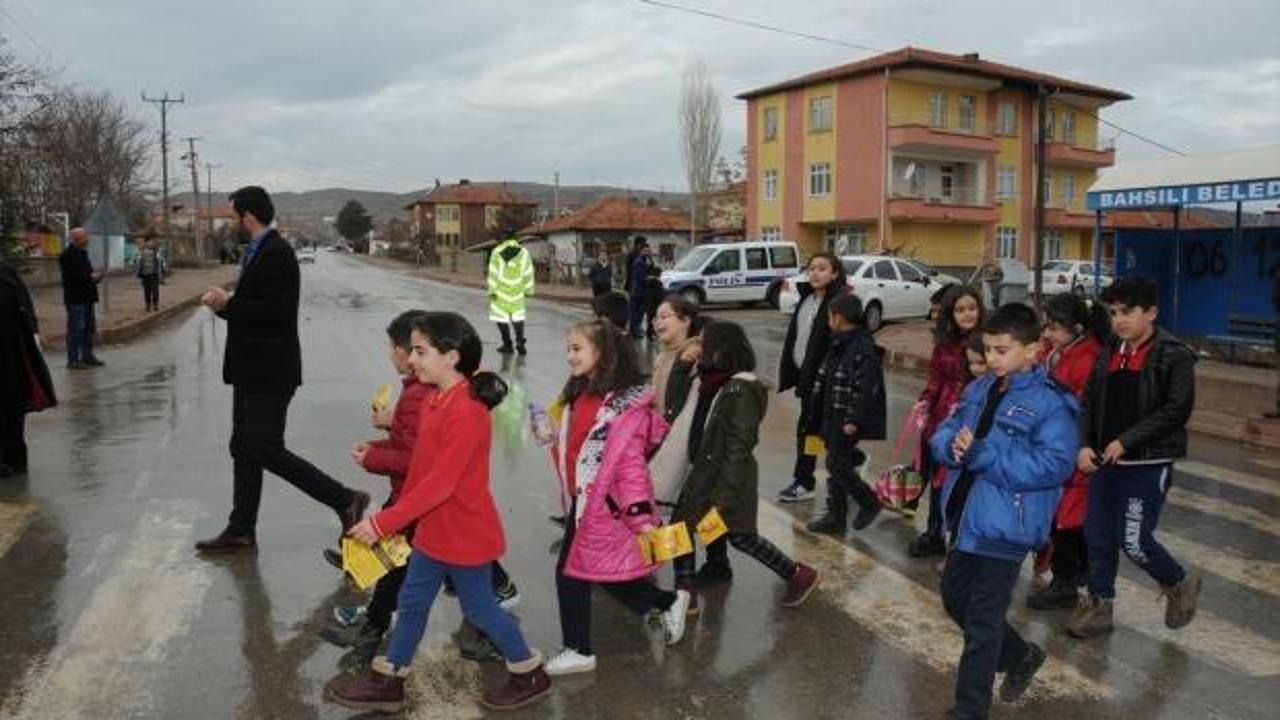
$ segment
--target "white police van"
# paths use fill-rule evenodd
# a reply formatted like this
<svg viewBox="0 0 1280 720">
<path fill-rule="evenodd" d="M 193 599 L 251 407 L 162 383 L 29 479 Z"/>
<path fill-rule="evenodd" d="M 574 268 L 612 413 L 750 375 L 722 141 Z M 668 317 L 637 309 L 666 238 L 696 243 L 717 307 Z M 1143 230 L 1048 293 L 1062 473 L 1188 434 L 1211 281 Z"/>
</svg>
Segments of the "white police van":
<svg viewBox="0 0 1280 720">
<path fill-rule="evenodd" d="M 783 281 L 800 269 L 800 252 L 793 242 L 742 242 L 700 245 L 692 248 L 669 270 L 661 273 L 661 282 L 667 291 L 677 292 L 696 303 L 766 302 L 776 308 Z"/>
</svg>

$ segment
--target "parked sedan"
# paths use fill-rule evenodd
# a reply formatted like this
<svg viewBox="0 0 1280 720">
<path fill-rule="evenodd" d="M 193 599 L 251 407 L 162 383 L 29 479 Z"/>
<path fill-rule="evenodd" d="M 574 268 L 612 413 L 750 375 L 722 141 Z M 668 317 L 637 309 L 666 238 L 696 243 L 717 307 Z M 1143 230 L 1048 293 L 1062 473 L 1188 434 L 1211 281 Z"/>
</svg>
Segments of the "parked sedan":
<svg viewBox="0 0 1280 720">
<path fill-rule="evenodd" d="M 1053 260 L 1043 264 L 1041 274 L 1043 295 L 1050 295 L 1071 292 L 1082 295 L 1093 290 L 1095 277 L 1095 268 L 1092 260 Z M 1110 286 L 1114 279 L 1111 269 L 1104 263 L 1101 270 L 1101 284 L 1104 288 Z"/>
<path fill-rule="evenodd" d="M 874 333 L 887 320 L 897 320 L 928 317 L 930 308 L 929 298 L 938 288 L 948 283 L 958 283 L 959 279 L 944 274 L 930 275 L 928 267 L 916 261 L 893 257 L 870 255 L 840 257 L 846 273 L 848 284 L 863 302 L 866 326 Z M 801 287 L 807 283 L 807 273 L 803 272 L 786 279 L 779 295 L 779 310 L 784 313 L 791 313 L 799 301 Z"/>
<path fill-rule="evenodd" d="M 299 249 L 296 254 L 298 264 L 309 263 L 315 263 L 316 259 L 316 252 L 315 248 L 311 246 L 307 246 Z"/>
</svg>

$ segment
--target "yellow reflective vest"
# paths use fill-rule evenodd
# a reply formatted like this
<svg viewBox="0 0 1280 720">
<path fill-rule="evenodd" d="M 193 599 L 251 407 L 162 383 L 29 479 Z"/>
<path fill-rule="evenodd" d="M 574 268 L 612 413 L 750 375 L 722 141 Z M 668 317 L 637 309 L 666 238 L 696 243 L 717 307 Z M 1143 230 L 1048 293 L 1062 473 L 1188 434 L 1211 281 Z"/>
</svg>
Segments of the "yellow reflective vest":
<svg viewBox="0 0 1280 720">
<path fill-rule="evenodd" d="M 534 267 L 529 253 L 514 236 L 495 247 L 490 256 L 487 279 L 487 287 L 490 300 L 489 309 L 490 319 L 495 322 L 519 322 L 525 319 L 526 299 L 534 293 Z"/>
</svg>

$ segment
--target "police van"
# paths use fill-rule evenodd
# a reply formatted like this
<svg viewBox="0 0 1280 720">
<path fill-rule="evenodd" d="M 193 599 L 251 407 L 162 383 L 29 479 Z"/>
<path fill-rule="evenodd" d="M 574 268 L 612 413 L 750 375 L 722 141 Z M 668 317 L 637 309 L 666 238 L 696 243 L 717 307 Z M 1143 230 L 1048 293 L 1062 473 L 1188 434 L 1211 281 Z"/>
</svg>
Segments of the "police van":
<svg viewBox="0 0 1280 720">
<path fill-rule="evenodd" d="M 693 247 L 671 269 L 661 273 L 661 281 L 665 290 L 679 293 L 694 303 L 743 303 L 766 302 L 776 308 L 783 281 L 800 269 L 800 253 L 794 243 L 754 241 L 700 245 Z"/>
</svg>

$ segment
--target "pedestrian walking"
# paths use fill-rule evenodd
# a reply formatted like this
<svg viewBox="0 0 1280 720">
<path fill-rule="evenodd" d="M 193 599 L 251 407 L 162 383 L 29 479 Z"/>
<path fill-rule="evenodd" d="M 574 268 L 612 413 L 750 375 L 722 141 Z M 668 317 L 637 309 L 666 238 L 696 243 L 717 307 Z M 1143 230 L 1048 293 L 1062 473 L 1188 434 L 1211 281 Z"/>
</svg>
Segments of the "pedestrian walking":
<svg viewBox="0 0 1280 720">
<path fill-rule="evenodd" d="M 943 294 L 942 303 L 933 332 L 934 345 L 930 360 L 926 385 L 912 409 L 913 416 L 924 419 L 921 430 L 921 447 L 927 448 L 935 431 L 954 409 L 968 380 L 966 376 L 966 345 L 970 337 L 983 323 L 983 306 L 980 292 L 972 287 L 956 285 Z M 921 452 L 919 473 L 929 488 L 929 511 L 925 531 L 910 543 L 908 552 L 913 558 L 943 555 L 946 549 L 940 494 L 946 470 L 937 465 L 931 453 Z"/>
<path fill-rule="evenodd" d="M 803 563 L 796 562 L 758 533 L 758 468 L 754 454 L 760 426 L 767 408 L 768 390 L 754 374 L 756 364 L 754 351 L 742 327 L 732 322 L 712 321 L 702 331 L 702 353 L 698 368 L 698 387 L 688 441 L 687 450 L 691 466 L 671 521 L 683 521 L 694 528 L 715 508 L 727 529 L 727 544 L 759 561 L 787 584 L 781 603 L 786 607 L 800 606 L 817 586 L 820 578 L 818 571 Z M 697 579 L 693 554 L 676 558 L 674 565 L 677 588 L 704 587 Z M 706 571 L 716 582 L 729 579 L 723 569 Z M 691 608 L 696 611 L 697 603 L 691 601 Z"/>
<path fill-rule="evenodd" d="M 135 273 L 142 283 L 146 311 L 151 312 L 158 310 L 159 304 L 159 286 L 161 279 L 167 272 L 163 257 L 158 248 L 154 238 L 148 237 L 144 241 L 134 257 L 133 262 Z"/>
<path fill-rule="evenodd" d="M 607 253 L 602 250 L 597 254 L 595 262 L 589 270 L 589 279 L 592 289 L 593 297 L 597 297 L 611 291 L 613 268 Z"/>
<path fill-rule="evenodd" d="M 529 705 L 545 697 L 552 688 L 540 653 L 528 646 L 515 620 L 501 610 L 492 590 L 492 564 L 506 549 L 502 524 L 490 488 L 489 461 L 492 437 L 491 409 L 504 399 L 509 388 L 496 374 L 479 371 L 483 350 L 479 336 L 466 320 L 455 313 L 431 312 L 415 318 L 412 333 L 412 362 L 418 381 L 431 386 L 422 403 L 418 433 L 408 475 L 401 496 L 394 505 L 360 521 L 347 534 L 371 544 L 415 525 L 407 574 L 399 596 L 399 611 L 386 654 L 375 658 L 367 672 L 356 677 L 341 675 L 326 684 L 325 697 L 353 709 L 399 712 L 405 705 L 404 681 L 426 630 L 430 611 L 446 578 L 453 584 L 466 618 L 493 641 L 506 661 L 508 676 L 504 685 L 484 692 L 478 702 L 488 709 L 509 710 Z"/>
<path fill-rule="evenodd" d="M 97 328 L 95 307 L 99 299 L 97 285 L 102 279 L 102 272 L 94 270 L 86 250 L 89 239 L 89 233 L 81 227 L 71 230 L 71 244 L 60 255 L 59 262 L 67 321 L 66 326 L 67 367 L 74 370 L 105 365 L 92 351 Z"/>
<path fill-rule="evenodd" d="M 533 264 L 528 250 L 521 245 L 518 237 L 512 236 L 494 248 L 489 259 L 487 281 L 490 319 L 497 324 L 503 342 L 497 351 L 506 355 L 514 351 L 522 355 L 527 354 L 525 326 L 527 298 L 533 295 L 535 282 Z M 514 328 L 515 345 L 513 348 L 511 332 Z"/>
<path fill-rule="evenodd" d="M 639 237 L 637 241 L 636 256 L 631 262 L 628 290 L 630 300 L 629 329 L 632 339 L 641 340 L 647 337 L 647 321 L 649 291 L 649 278 L 653 265 L 650 246 L 645 238 Z"/>
<path fill-rule="evenodd" d="M 25 439 L 25 415 L 56 406 L 55 391 L 42 353 L 38 321 L 29 291 L 16 269 L 0 256 L 0 479 L 27 473 L 28 455 Z"/>
<path fill-rule="evenodd" d="M 946 717 L 960 720 L 987 719 L 992 699 L 992 687 L 997 671 L 1005 674 L 999 697 L 1008 704 L 1020 698 L 1047 657 L 1041 648 L 1024 640 L 1005 618 L 1025 555 L 1046 543 L 1063 485 L 1070 473 L 1078 444 L 1077 427 L 1080 406 L 1072 393 L 1051 378 L 1037 363 L 1041 325 L 1032 308 L 1013 302 L 998 309 L 982 329 L 990 373 L 967 385 L 955 411 L 936 429 L 929 448 L 936 461 L 948 470 L 941 500 L 949 548 L 940 590 L 946 612 L 964 632 L 964 645 L 957 672 L 955 703 Z"/>
<path fill-rule="evenodd" d="M 826 514 L 808 524 L 809 531 L 842 535 L 848 528 L 849 498 L 854 499 L 859 510 L 853 521 L 853 530 L 862 530 L 871 524 L 880 511 L 880 502 L 871 486 L 859 475 L 859 469 L 866 461 L 866 455 L 857 445 L 864 440 L 883 440 L 886 436 L 886 398 L 882 362 L 883 349 L 877 346 L 864 324 L 862 303 L 856 295 L 846 294 L 833 299 L 828 306 L 831 337 L 827 354 L 817 373 L 810 405 L 809 432 L 821 436 L 825 444 L 828 474 Z"/>
<path fill-rule="evenodd" d="M 556 573 L 563 650 L 547 664 L 547 673 L 558 675 L 593 671 L 597 665 L 591 642 L 592 585 L 598 585 L 637 615 L 661 612 L 666 644 L 674 644 L 683 637 L 690 594 L 660 589 L 649 576 L 658 568 L 645 560 L 637 538 L 661 525 L 645 459 L 655 452 L 669 428 L 652 406 L 653 392 L 645 386 L 635 353 L 609 323 L 594 319 L 571 327 L 567 340 L 570 375 L 558 401 L 565 408 L 554 453 L 568 512 Z"/>
<path fill-rule="evenodd" d="M 256 551 L 256 530 L 264 470 L 269 470 L 336 513 L 344 531 L 360 519 L 370 501 L 369 494 L 346 487 L 285 447 L 284 440 L 289 405 L 302 380 L 298 319 L 300 273 L 293 249 L 271 225 L 276 213 L 268 193 L 262 187 L 247 186 L 229 196 L 238 231 L 252 238 L 243 259 L 243 267 L 234 295 L 219 287 L 209 288 L 201 300 L 228 324 L 222 379 L 233 388 L 231 452 L 234 463 L 233 506 L 225 529 L 218 536 L 195 543 L 201 553 Z"/>
<path fill-rule="evenodd" d="M 1044 306 L 1043 339 L 1047 348 L 1043 364 L 1053 378 L 1071 390 L 1078 398 L 1082 398 L 1090 374 L 1102 347 L 1096 328 L 1106 322 L 1105 311 L 1099 306 L 1089 307 L 1086 301 L 1073 293 L 1061 293 L 1048 299 Z M 1077 468 L 1069 478 L 1054 518 L 1053 530 L 1048 549 L 1048 566 L 1052 575 L 1050 583 L 1045 587 L 1029 594 L 1026 601 L 1027 607 L 1039 610 L 1076 608 L 1080 590 L 1086 586 L 1088 558 L 1083 528 L 1087 505 L 1088 476 Z"/>
<path fill-rule="evenodd" d="M 816 482 L 815 477 L 816 457 L 806 445 L 812 389 L 818 368 L 826 355 L 829 343 L 828 304 L 833 297 L 847 293 L 849 289 L 843 264 L 832 253 L 819 253 L 812 257 L 807 266 L 807 283 L 800 285 L 801 298 L 791 316 L 780 359 L 778 392 L 794 390 L 800 404 L 796 433 L 796 458 L 791 482 L 778 493 L 778 501 L 788 503 L 812 500 Z"/>
<path fill-rule="evenodd" d="M 1174 460 L 1187 454 L 1187 423 L 1194 404 L 1196 355 L 1186 344 L 1158 326 L 1158 286 L 1153 278 L 1133 276 L 1118 279 L 1103 293 L 1116 339 L 1099 353 L 1086 386 L 1078 468 L 1090 477 L 1084 531 L 1088 554 L 1088 592 L 1068 626 L 1068 634 L 1081 639 L 1112 632 L 1118 554 L 1122 551 L 1159 584 L 1166 602 L 1165 625 L 1172 629 L 1182 628 L 1194 619 L 1202 580 L 1192 575 L 1153 537 L 1163 505 L 1172 484 Z"/>
</svg>

